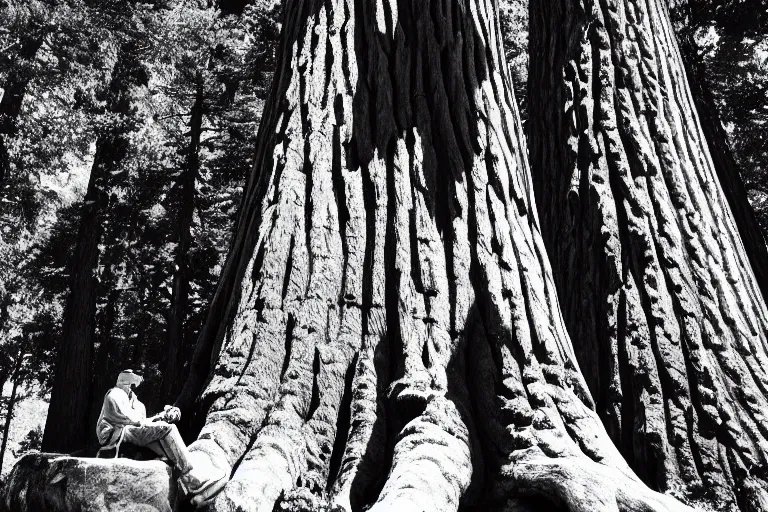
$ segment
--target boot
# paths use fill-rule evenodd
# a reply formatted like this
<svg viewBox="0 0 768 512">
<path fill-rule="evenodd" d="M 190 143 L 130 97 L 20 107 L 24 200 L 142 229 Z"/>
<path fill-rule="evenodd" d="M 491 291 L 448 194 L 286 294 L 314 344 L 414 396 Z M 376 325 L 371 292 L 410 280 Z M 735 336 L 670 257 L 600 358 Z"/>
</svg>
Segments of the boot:
<svg viewBox="0 0 768 512">
<path fill-rule="evenodd" d="M 185 494 L 192 495 L 193 503 L 200 507 L 200 502 L 206 501 L 210 499 L 222 489 L 228 480 L 228 474 L 223 470 L 213 465 L 205 454 L 198 452 L 190 453 L 191 459 L 191 469 L 180 476 L 180 483 Z"/>
</svg>

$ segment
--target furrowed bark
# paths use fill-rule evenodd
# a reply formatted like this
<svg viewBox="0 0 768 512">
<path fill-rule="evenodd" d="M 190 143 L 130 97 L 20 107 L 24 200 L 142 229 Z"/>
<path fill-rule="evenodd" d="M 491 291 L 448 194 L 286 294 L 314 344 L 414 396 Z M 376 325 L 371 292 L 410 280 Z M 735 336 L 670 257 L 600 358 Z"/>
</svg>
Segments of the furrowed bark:
<svg viewBox="0 0 768 512">
<path fill-rule="evenodd" d="M 82 209 L 76 247 L 70 271 L 71 281 L 63 319 L 62 338 L 58 351 L 51 397 L 42 444 L 42 450 L 66 453 L 85 448 L 93 433 L 93 425 L 88 421 L 91 399 L 92 369 L 91 365 L 93 348 L 97 291 L 96 272 L 100 254 L 99 246 L 103 230 L 103 217 L 109 201 L 108 178 L 125 156 L 129 147 L 130 116 L 132 110 L 130 88 L 147 79 L 138 60 L 138 45 L 136 41 L 128 41 L 120 48 L 109 86 L 107 109 L 120 119 L 97 139 L 96 150 Z"/>
<path fill-rule="evenodd" d="M 763 510 L 768 498 L 764 469 L 766 462 L 766 362 L 766 306 L 700 126 L 666 8 L 662 0 L 532 1 L 531 7 L 531 58 L 531 155 L 538 198 L 545 204 L 542 221 L 565 318 L 580 363 L 607 430 L 631 466 L 650 486 L 720 510 Z"/>
<path fill-rule="evenodd" d="M 532 197 L 525 144 L 504 59 L 495 3 L 478 0 L 383 1 L 310 0 L 287 3 L 274 90 L 262 121 L 254 173 L 246 187 L 225 283 L 239 283 L 222 310 L 232 312 L 214 345 L 215 365 L 198 404 L 206 411 L 205 425 L 190 449 L 231 473 L 231 479 L 212 504 L 212 510 L 315 510 L 329 505 L 336 510 L 458 510 L 460 506 L 488 507 L 526 496 L 539 496 L 581 511 L 600 501 L 601 510 L 687 510 L 682 504 L 649 490 L 624 463 L 597 417 L 562 319 Z M 199 352 L 212 345 L 211 339 L 200 339 Z"/>
</svg>

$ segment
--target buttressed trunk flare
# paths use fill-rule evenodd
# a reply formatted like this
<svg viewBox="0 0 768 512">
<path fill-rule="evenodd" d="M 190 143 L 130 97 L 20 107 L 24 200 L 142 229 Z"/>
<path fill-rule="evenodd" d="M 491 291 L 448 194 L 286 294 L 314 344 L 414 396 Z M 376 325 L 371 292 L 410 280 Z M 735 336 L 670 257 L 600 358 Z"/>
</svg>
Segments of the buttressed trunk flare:
<svg viewBox="0 0 768 512">
<path fill-rule="evenodd" d="M 568 328 L 606 429 L 631 465 L 650 486 L 665 491 L 675 489 L 692 500 L 711 503 L 716 510 L 768 510 L 768 486 L 765 480 L 768 457 L 768 384 L 766 346 L 768 311 L 719 180 L 698 120 L 665 3 L 661 0 L 571 0 L 555 2 L 531 1 L 531 51 L 543 58 L 531 60 L 531 137 L 531 155 L 538 198 L 545 206 L 541 217 Z"/>
<path fill-rule="evenodd" d="M 205 425 L 191 448 L 232 473 L 232 479 L 213 502 L 213 510 L 272 510 L 278 499 L 289 509 L 309 509 L 323 503 L 353 512 L 373 503 L 373 510 L 457 510 L 460 505 L 504 506 L 508 501 L 540 496 L 575 510 L 687 510 L 674 499 L 651 491 L 630 470 L 600 424 L 563 323 L 532 197 L 525 145 L 499 35 L 496 4 L 482 0 L 307 0 L 286 3 L 279 63 L 261 127 L 254 171 L 246 187 L 235 237 L 217 297 L 225 297 L 226 325 L 213 348 L 215 364 L 199 402 L 207 411 Z"/>
</svg>

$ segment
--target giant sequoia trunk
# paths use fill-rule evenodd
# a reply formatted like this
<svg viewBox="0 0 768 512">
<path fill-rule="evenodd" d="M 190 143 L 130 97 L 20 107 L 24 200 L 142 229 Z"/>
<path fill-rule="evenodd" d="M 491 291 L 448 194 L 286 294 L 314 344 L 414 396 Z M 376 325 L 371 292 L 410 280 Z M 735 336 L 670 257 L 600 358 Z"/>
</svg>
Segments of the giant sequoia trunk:
<svg viewBox="0 0 768 512">
<path fill-rule="evenodd" d="M 634 470 L 651 486 L 664 491 L 677 490 L 695 501 L 710 502 L 716 510 L 768 510 L 768 487 L 764 479 L 768 452 L 766 331 L 768 312 L 725 195 L 720 184 L 697 117 L 663 0 L 570 0 L 551 2 L 531 2 L 531 53 L 531 102 L 531 152 L 538 200 L 543 204 L 542 223 L 567 324 L 581 366 L 607 430 Z"/>
<path fill-rule="evenodd" d="M 108 178 L 127 154 L 132 121 L 131 88 L 146 81 L 146 77 L 138 59 L 139 44 L 133 40 L 122 45 L 115 64 L 107 95 L 107 110 L 116 116 L 116 120 L 98 139 L 87 190 L 83 202 L 76 246 L 72 260 L 69 293 L 63 317 L 62 338 L 59 344 L 51 397 L 42 444 L 42 450 L 67 453 L 84 448 L 94 432 L 94 426 L 89 423 L 89 410 L 91 402 L 92 368 L 96 304 L 98 288 L 96 272 L 100 254 L 100 242 L 103 230 L 103 221 L 109 199 Z"/>
<path fill-rule="evenodd" d="M 685 505 L 647 488 L 627 466 L 598 420 L 563 323 L 533 201 L 524 142 L 499 36 L 495 3 L 481 0 L 402 0 L 398 1 L 309 0 L 286 3 L 279 67 L 260 131 L 255 168 L 246 188 L 236 234 L 209 320 L 196 352 L 196 367 L 178 403 L 198 392 L 207 356 L 214 359 L 211 375 L 197 403 L 206 412 L 205 425 L 190 449 L 233 474 L 213 503 L 213 510 L 271 510 L 279 499 L 287 509 L 314 509 L 326 502 L 342 510 L 448 510 L 477 505 L 484 509 L 531 500 L 553 502 L 575 510 L 686 510 Z"/>
</svg>

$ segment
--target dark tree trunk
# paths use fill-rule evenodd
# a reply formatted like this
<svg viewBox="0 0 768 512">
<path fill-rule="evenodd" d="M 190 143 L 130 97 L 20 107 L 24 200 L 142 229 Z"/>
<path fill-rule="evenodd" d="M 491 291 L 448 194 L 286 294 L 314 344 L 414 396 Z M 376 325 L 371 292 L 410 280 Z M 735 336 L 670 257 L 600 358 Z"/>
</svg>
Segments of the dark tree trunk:
<svg viewBox="0 0 768 512">
<path fill-rule="evenodd" d="M 513 508 L 537 495 L 547 510 L 688 510 L 673 498 L 652 492 L 631 471 L 610 440 L 594 410 L 562 319 L 533 201 L 525 147 L 500 38 L 495 4 L 481 0 L 386 0 L 371 2 L 311 0 L 286 4 L 279 64 L 259 134 L 255 168 L 247 185 L 229 258 L 195 358 L 199 371 L 213 360 L 209 383 L 201 390 L 201 377 L 193 372 L 180 402 L 202 391 L 197 405 L 205 412 L 205 425 L 190 450 L 233 474 L 212 505 L 213 511 L 272 510 L 279 499 L 285 509 L 312 509 L 326 504 L 343 511 L 456 510 L 461 506 Z"/>
<path fill-rule="evenodd" d="M 0 195 L 4 194 L 10 168 L 10 160 L 8 146 L 8 138 L 13 136 L 16 132 L 17 121 L 28 85 L 32 77 L 31 64 L 43 42 L 44 37 L 38 33 L 34 32 L 23 37 L 15 64 L 7 76 L 3 86 L 4 92 L 0 101 Z"/>
<path fill-rule="evenodd" d="M 9 309 L 12 303 L 12 294 L 10 290 L 5 289 L 4 285 L 3 288 L 0 288 L 0 329 L 5 329 L 9 318 Z"/>
<path fill-rule="evenodd" d="M 128 134 L 132 128 L 130 91 L 132 87 L 145 81 L 146 77 L 138 58 L 138 43 L 129 40 L 120 49 L 108 90 L 107 110 L 120 118 L 98 140 L 86 194 L 84 198 L 76 246 L 70 271 L 71 282 L 63 319 L 62 338 L 58 351 L 51 398 L 42 445 L 44 451 L 70 452 L 84 448 L 93 435 L 93 426 L 88 422 L 91 403 L 92 361 L 96 301 L 98 288 L 96 272 L 100 254 L 99 246 L 102 236 L 104 219 L 110 195 L 108 181 L 111 172 L 117 169 L 127 152 L 129 145 Z"/>
<path fill-rule="evenodd" d="M 635 471 L 654 489 L 677 493 L 716 510 L 768 510 L 768 486 L 764 480 L 768 449 L 767 353 L 768 312 L 731 208 L 720 179 L 737 177 L 734 168 L 716 168 L 699 122 L 665 4 L 662 0 L 570 0 L 551 2 L 531 1 L 530 144 L 537 197 L 543 205 L 542 222 L 565 319 L 581 365 L 607 431 Z M 732 196 L 742 213 L 748 206 Z"/>
<path fill-rule="evenodd" d="M 113 333 L 115 322 L 117 318 L 117 308 L 120 292 L 116 287 L 111 270 L 106 272 L 105 280 L 109 287 L 99 334 L 101 339 L 93 361 L 93 376 L 90 411 L 89 416 L 89 425 L 96 425 L 103 403 L 102 397 L 114 384 L 117 374 L 114 362 L 117 346 Z M 89 439 L 89 444 L 95 446 L 97 440 L 92 435 Z"/>
<path fill-rule="evenodd" d="M 6 409 L 6 414 L 1 446 L 0 447 L 0 473 L 2 473 L 2 469 L 6 452 L 10 427 L 17 398 L 18 387 L 20 383 L 20 372 L 23 361 L 24 354 L 21 351 L 15 361 L 12 377 L 12 390 Z M 6 383 L 3 379 L 2 384 Z"/>
<path fill-rule="evenodd" d="M 58 349 L 52 392 L 42 444 L 43 450 L 67 453 L 83 448 L 89 439 L 91 429 L 87 428 L 88 416 L 91 400 L 91 367 L 96 303 L 98 286 L 95 274 L 99 256 L 99 246 L 102 230 L 102 215 L 107 203 L 101 182 L 104 178 L 101 164 L 105 158 L 104 151 L 108 151 L 101 139 L 98 148 L 82 210 L 76 248 L 71 267 L 69 294 L 65 309 L 61 342 Z"/>
<path fill-rule="evenodd" d="M 131 363 L 134 368 L 139 368 L 144 358 L 144 348 L 146 341 L 146 333 L 149 322 L 149 302 L 151 290 L 147 278 L 142 278 L 139 283 L 139 296 L 140 304 L 139 321 L 133 347 L 132 348 Z"/>
<path fill-rule="evenodd" d="M 176 255 L 171 302 L 166 334 L 167 357 L 160 394 L 163 399 L 173 400 L 178 393 L 182 383 L 181 372 L 186 359 L 183 349 L 184 335 L 184 324 L 188 313 L 187 308 L 190 282 L 189 267 L 189 253 L 192 242 L 191 227 L 196 203 L 196 182 L 199 172 L 199 155 L 204 109 L 204 86 L 202 73 L 198 72 L 195 99 L 190 113 L 189 132 L 189 143 L 186 149 L 186 164 L 179 179 L 180 199 L 180 208 L 177 220 L 177 237 L 178 243 Z"/>
</svg>

